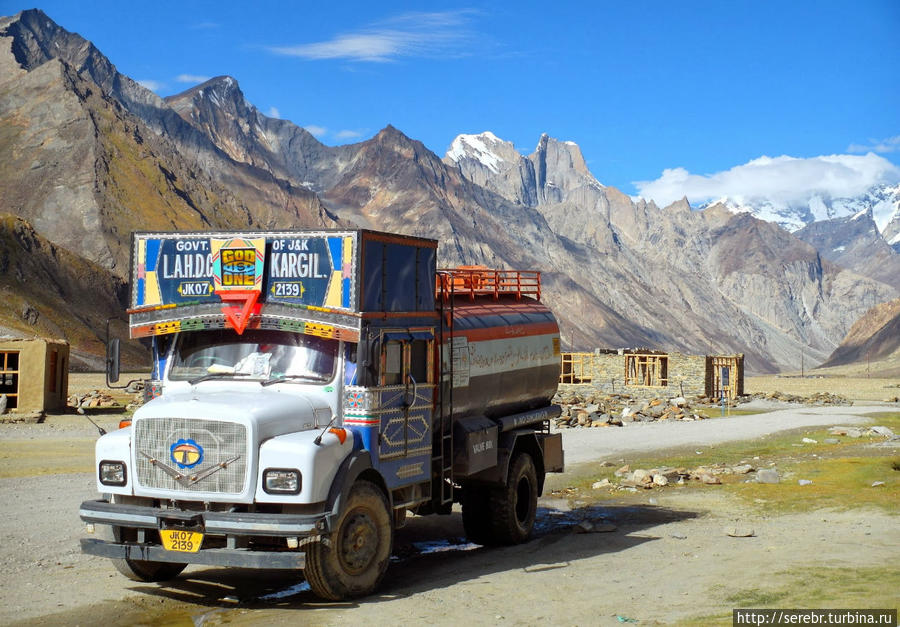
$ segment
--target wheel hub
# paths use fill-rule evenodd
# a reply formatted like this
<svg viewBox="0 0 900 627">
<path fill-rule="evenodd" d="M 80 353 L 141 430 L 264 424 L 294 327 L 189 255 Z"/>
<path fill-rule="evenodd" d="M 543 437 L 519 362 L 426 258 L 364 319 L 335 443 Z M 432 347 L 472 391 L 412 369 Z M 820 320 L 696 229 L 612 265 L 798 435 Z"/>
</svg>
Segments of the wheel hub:
<svg viewBox="0 0 900 627">
<path fill-rule="evenodd" d="M 375 559 L 378 545 L 378 531 L 375 523 L 371 516 L 364 512 L 357 512 L 350 515 L 346 520 L 339 538 L 340 544 L 338 553 L 342 564 L 347 572 L 355 574 L 363 571 Z"/>
</svg>

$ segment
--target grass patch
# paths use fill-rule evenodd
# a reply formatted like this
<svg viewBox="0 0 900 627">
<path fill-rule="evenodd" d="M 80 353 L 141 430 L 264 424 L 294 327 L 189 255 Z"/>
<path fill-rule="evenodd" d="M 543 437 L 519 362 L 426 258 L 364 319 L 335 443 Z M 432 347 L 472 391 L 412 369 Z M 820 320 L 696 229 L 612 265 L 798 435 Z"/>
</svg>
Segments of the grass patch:
<svg viewBox="0 0 900 627">
<path fill-rule="evenodd" d="M 879 425 L 888 427 L 897 434 L 900 434 L 900 412 L 875 412 L 865 414 L 865 416 L 872 419 L 871 423 L 874 425 Z"/>
<path fill-rule="evenodd" d="M 897 591 L 900 587 L 900 568 L 893 566 L 851 568 L 803 567 L 778 573 L 774 578 L 775 586 L 770 589 L 754 589 L 735 592 L 725 598 L 737 608 L 800 608 L 807 607 L 824 608 L 892 608 L 897 607 Z"/>
<path fill-rule="evenodd" d="M 672 467 L 689 471 L 701 466 L 709 468 L 749 464 L 758 469 L 777 468 L 782 480 L 777 484 L 761 484 L 753 480 L 755 475 L 719 474 L 722 486 L 706 486 L 694 481 L 687 482 L 683 489 L 700 491 L 723 490 L 739 498 L 752 508 L 766 511 L 794 512 L 828 508 L 838 510 L 873 507 L 895 513 L 900 497 L 900 459 L 895 449 L 870 446 L 883 438 L 854 438 L 834 436 L 825 428 L 796 430 L 769 435 L 752 441 L 734 442 L 693 449 L 680 449 L 649 455 L 624 456 L 624 462 L 616 460 L 613 466 L 604 467 L 596 464 L 580 467 L 576 474 L 559 477 L 564 483 L 548 480 L 548 489 L 559 490 L 559 495 L 580 499 L 637 498 L 644 499 L 655 492 L 665 494 L 677 489 L 672 486 L 632 492 L 607 489 L 592 490 L 592 483 L 606 478 L 613 484 L 620 482 L 614 473 L 625 462 L 631 470 Z M 884 412 L 873 416 L 873 422 L 900 432 L 900 413 Z M 810 485 L 798 485 L 800 479 L 812 481 Z M 874 482 L 885 482 L 882 486 L 872 487 Z M 804 438 L 817 442 L 803 443 Z M 825 443 L 837 439 L 837 443 Z"/>
<path fill-rule="evenodd" d="M 732 609 L 780 609 L 803 608 L 830 609 L 855 608 L 898 608 L 896 589 L 900 589 L 900 568 L 892 566 L 849 568 L 830 568 L 817 566 L 798 568 L 773 574 L 768 585 L 733 591 L 728 593 L 726 588 L 722 605 L 730 609 L 726 612 L 680 620 L 677 625 L 732 625 Z M 726 586 L 715 586 L 720 590 Z"/>
<path fill-rule="evenodd" d="M 805 511 L 822 508 L 841 510 L 875 507 L 894 513 L 900 500 L 900 476 L 892 467 L 893 461 L 885 457 L 842 457 L 781 465 L 778 470 L 783 476 L 780 484 L 738 483 L 729 485 L 729 490 L 751 503 L 762 506 L 766 511 Z M 812 481 L 811 485 L 798 485 L 800 478 Z M 873 487 L 873 482 L 885 482 L 881 486 Z"/>
</svg>

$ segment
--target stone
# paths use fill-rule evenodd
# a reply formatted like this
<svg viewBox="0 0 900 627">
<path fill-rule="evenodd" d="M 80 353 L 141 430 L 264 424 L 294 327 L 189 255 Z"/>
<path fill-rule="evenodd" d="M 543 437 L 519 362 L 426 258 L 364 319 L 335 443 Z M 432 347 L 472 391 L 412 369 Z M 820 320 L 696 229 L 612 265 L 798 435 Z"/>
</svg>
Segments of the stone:
<svg viewBox="0 0 900 627">
<path fill-rule="evenodd" d="M 589 521 L 582 521 L 574 526 L 573 531 L 578 534 L 593 533 L 602 533 L 616 531 L 616 526 L 614 525 L 605 523 L 601 524 L 595 524 Z"/>
<path fill-rule="evenodd" d="M 753 466 L 747 464 L 740 465 L 731 467 L 732 473 L 737 474 L 747 474 L 753 470 Z"/>
<path fill-rule="evenodd" d="M 811 480 L 801 479 L 799 480 L 798 481 L 798 485 L 802 486 L 811 485 L 813 482 Z"/>
<path fill-rule="evenodd" d="M 840 440 L 836 438 L 828 438 L 822 441 L 826 444 L 837 444 L 841 441 Z"/>
<path fill-rule="evenodd" d="M 631 478 L 634 483 L 641 484 L 645 484 L 652 483 L 653 480 L 650 472 L 644 469 L 636 469 L 632 474 Z"/>
<path fill-rule="evenodd" d="M 608 478 L 604 478 L 603 480 L 597 481 L 592 484 L 592 489 L 597 490 L 595 489 L 600 489 L 605 487 L 609 487 L 611 484 Z"/>
<path fill-rule="evenodd" d="M 627 464 L 623 466 L 616 470 L 614 474 L 618 477 L 622 477 L 630 473 L 630 465 Z"/>
<path fill-rule="evenodd" d="M 654 485 L 660 486 L 664 486 L 668 485 L 669 481 L 666 476 L 660 474 L 656 474 L 652 476 L 652 481 Z"/>
<path fill-rule="evenodd" d="M 753 529 L 737 527 L 733 527 L 729 528 L 726 528 L 725 533 L 730 537 L 742 538 L 745 537 L 754 537 L 755 533 Z"/>
<path fill-rule="evenodd" d="M 814 444 L 818 443 L 818 441 L 817 440 L 806 437 L 805 437 L 801 439 L 803 443 Z"/>
<path fill-rule="evenodd" d="M 704 484 L 709 485 L 717 485 L 721 484 L 721 480 L 717 476 L 708 474 L 703 474 L 698 477 Z"/>
<path fill-rule="evenodd" d="M 876 481 L 872 483 L 871 487 L 880 487 L 885 485 L 885 482 L 883 481 Z"/>
<path fill-rule="evenodd" d="M 6 412 L 8 404 L 8 398 L 6 394 L 0 394 L 0 416 Z"/>
<path fill-rule="evenodd" d="M 671 405 L 678 407 L 685 407 L 687 404 L 687 400 L 683 397 L 677 397 L 670 400 Z"/>
<path fill-rule="evenodd" d="M 607 461 L 604 461 L 599 464 L 600 467 L 611 467 L 615 465 L 611 462 Z"/>
<path fill-rule="evenodd" d="M 869 429 L 877 434 L 885 437 L 892 438 L 895 436 L 894 432 L 890 429 L 884 426 L 874 426 Z"/>
<path fill-rule="evenodd" d="M 757 471 L 756 478 L 757 482 L 759 483 L 776 484 L 780 482 L 780 477 L 776 469 L 761 469 Z"/>
</svg>

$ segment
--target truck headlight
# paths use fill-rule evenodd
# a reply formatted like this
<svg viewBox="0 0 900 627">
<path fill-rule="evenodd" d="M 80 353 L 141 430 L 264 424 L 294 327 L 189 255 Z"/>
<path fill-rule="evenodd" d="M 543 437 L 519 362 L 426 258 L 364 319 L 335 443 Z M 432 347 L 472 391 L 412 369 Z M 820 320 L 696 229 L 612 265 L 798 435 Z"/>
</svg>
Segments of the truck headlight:
<svg viewBox="0 0 900 627">
<path fill-rule="evenodd" d="M 126 463 L 119 461 L 108 461 L 104 460 L 99 463 L 99 479 L 101 484 L 115 486 L 124 486 L 127 482 L 127 472 Z"/>
<path fill-rule="evenodd" d="M 295 469 L 265 469 L 263 476 L 263 487 L 265 492 L 271 494 L 299 494 L 301 489 L 301 475 L 299 471 Z"/>
</svg>

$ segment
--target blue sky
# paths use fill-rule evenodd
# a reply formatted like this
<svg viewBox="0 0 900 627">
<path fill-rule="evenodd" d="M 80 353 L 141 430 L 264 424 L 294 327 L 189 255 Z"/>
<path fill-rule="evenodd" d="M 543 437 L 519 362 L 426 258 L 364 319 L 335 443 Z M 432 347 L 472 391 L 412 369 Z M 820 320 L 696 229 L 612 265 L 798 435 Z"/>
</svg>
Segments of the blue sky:
<svg viewBox="0 0 900 627">
<path fill-rule="evenodd" d="M 650 182 L 706 180 L 765 156 L 809 159 L 825 155 L 880 155 L 857 174 L 900 183 L 900 6 L 898 0 L 658 2 L 654 1 L 405 3 L 401 2 L 218 2 L 190 1 L 123 2 L 47 0 L 37 6 L 63 27 L 92 41 L 123 73 L 152 87 L 162 96 L 178 93 L 207 78 L 224 74 L 236 77 L 247 99 L 265 113 L 288 119 L 313 131 L 324 143 L 333 145 L 365 140 L 390 123 L 443 157 L 455 135 L 489 130 L 530 154 L 542 133 L 578 143 L 595 177 L 632 195 Z M 1 0 L 6 16 L 27 7 Z"/>
</svg>

